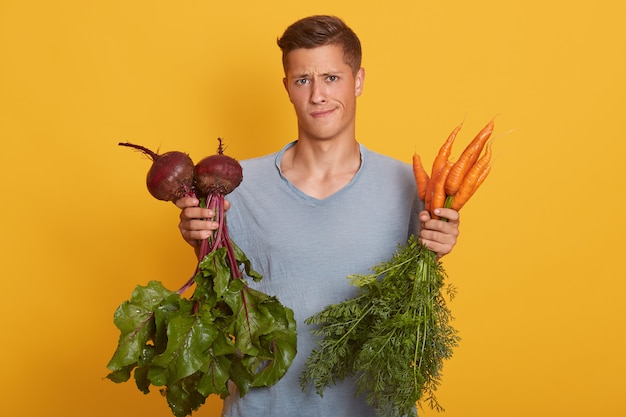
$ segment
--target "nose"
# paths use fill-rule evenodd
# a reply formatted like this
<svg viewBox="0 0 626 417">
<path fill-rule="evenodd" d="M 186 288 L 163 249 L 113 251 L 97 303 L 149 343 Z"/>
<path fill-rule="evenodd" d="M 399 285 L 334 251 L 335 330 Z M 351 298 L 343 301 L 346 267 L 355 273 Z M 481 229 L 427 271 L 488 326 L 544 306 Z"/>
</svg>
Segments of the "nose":
<svg viewBox="0 0 626 417">
<path fill-rule="evenodd" d="M 310 102 L 313 104 L 326 103 L 326 95 L 324 87 L 322 84 L 316 81 L 311 82 L 311 87 Z"/>
</svg>

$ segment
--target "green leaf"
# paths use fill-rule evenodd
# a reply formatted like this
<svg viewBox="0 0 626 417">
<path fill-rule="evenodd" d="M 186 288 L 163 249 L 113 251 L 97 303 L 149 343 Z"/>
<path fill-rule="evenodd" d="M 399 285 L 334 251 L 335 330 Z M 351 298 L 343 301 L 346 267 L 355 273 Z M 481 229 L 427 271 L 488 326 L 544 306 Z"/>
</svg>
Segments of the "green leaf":
<svg viewBox="0 0 626 417">
<path fill-rule="evenodd" d="M 206 397 L 197 391 L 196 387 L 202 375 L 201 373 L 196 373 L 169 385 L 161 390 L 161 392 L 166 398 L 172 412 L 177 417 L 184 417 L 191 414 L 206 402 Z"/>
<path fill-rule="evenodd" d="M 231 365 L 230 376 L 230 380 L 236 385 L 240 396 L 242 397 L 246 395 L 253 386 L 254 375 L 250 372 L 244 361 L 244 357 L 237 355 L 233 355 L 230 357 Z"/>
<path fill-rule="evenodd" d="M 123 303 L 119 306 L 114 315 L 114 323 L 121 332 L 116 350 L 112 358 L 107 365 L 108 370 L 116 371 L 121 370 L 137 363 L 147 342 L 154 336 L 155 329 L 154 316 L 154 309 L 166 298 L 173 293 L 163 287 L 161 283 L 156 281 L 150 281 L 147 286 L 137 286 L 131 295 L 130 300 Z M 120 379 L 119 373 L 110 378 Z"/>
<path fill-rule="evenodd" d="M 243 280 L 233 280 L 224 295 L 224 299 L 234 312 L 234 319 L 230 328 L 235 339 L 236 355 L 233 359 L 233 374 L 231 378 L 239 388 L 240 392 L 245 393 L 250 387 L 268 386 L 273 384 L 284 375 L 296 354 L 296 325 L 292 310 L 285 307 L 275 298 L 248 287 Z"/>
<path fill-rule="evenodd" d="M 154 313 L 155 331 L 154 344 L 157 354 L 161 354 L 166 350 L 168 343 L 168 327 L 171 320 L 175 317 L 183 315 L 184 316 L 188 316 L 192 315 L 193 304 L 186 299 L 181 297 L 178 293 L 174 293 L 165 299 L 155 308 Z"/>
<path fill-rule="evenodd" d="M 231 362 L 227 356 L 214 356 L 210 354 L 210 360 L 208 360 L 202 370 L 203 374 L 204 374 L 197 384 L 197 389 L 202 395 L 207 396 L 214 394 L 220 395 L 223 398 L 229 395 L 228 385 L 228 381 L 230 377 L 231 366 Z"/>
<path fill-rule="evenodd" d="M 212 288 L 215 292 L 218 298 L 221 297 L 228 286 L 232 276 L 227 259 L 227 251 L 225 247 L 223 247 L 208 253 L 199 264 L 199 270 L 201 275 Z"/>
<path fill-rule="evenodd" d="M 292 310 L 284 308 L 276 299 L 270 298 L 263 303 L 261 308 L 265 309 L 274 319 L 274 330 L 262 336 L 259 341 L 261 346 L 262 354 L 258 357 L 254 366 L 256 373 L 253 383 L 254 387 L 269 386 L 274 384 L 285 374 L 296 354 L 296 325 Z"/>
<path fill-rule="evenodd" d="M 320 396 L 324 388 L 350 375 L 357 377 L 357 394 L 365 394 L 367 403 L 382 417 L 405 415 L 415 416 L 415 402 L 427 401 L 433 409 L 442 410 L 434 394 L 441 379 L 443 360 L 450 358 L 459 339 L 456 331 L 451 325 L 452 316 L 443 294 L 445 273 L 435 254 L 420 243 L 413 235 L 405 246 L 400 246 L 391 258 L 373 267 L 371 274 L 349 276 L 350 281 L 361 288 L 360 294 L 355 298 L 331 305 L 306 320 L 307 324 L 316 325 L 311 332 L 322 339 L 307 359 L 300 381 L 304 391 L 311 382 Z"/>
<path fill-rule="evenodd" d="M 142 355 L 139 360 L 137 365 L 137 369 L 135 369 L 134 376 L 137 388 L 145 394 L 150 393 L 150 381 L 148 378 L 148 370 L 150 369 L 150 365 L 153 358 L 156 354 L 156 349 L 154 346 L 146 345 L 143 350 Z"/>
<path fill-rule="evenodd" d="M 260 281 L 263 278 L 261 274 L 256 271 L 252 269 L 251 262 L 247 256 L 235 243 L 231 241 L 235 253 L 235 257 L 238 265 L 243 265 L 245 273 L 256 282 Z"/>
<path fill-rule="evenodd" d="M 294 357 L 296 349 L 296 326 L 292 311 L 279 303 L 277 299 L 249 288 L 243 278 L 233 278 L 242 275 L 239 271 L 231 271 L 226 247 L 210 252 L 200 263 L 194 279 L 196 287 L 192 296 L 188 299 L 154 281 L 145 287 L 137 287 L 130 300 L 119 307 L 114 321 L 121 331 L 120 342 L 109 367 L 112 371 L 107 378 L 117 382 L 126 382 L 134 371 L 135 383 L 140 391 L 148 393 L 151 385 L 160 386 L 175 417 L 185 417 L 201 406 L 209 395 L 215 394 L 225 397 L 229 395 L 228 385 L 231 380 L 238 386 L 242 397 L 253 387 L 272 385 L 285 373 Z M 250 277 L 258 281 L 263 277 L 251 268 L 250 261 L 236 246 L 233 250 L 237 265 Z"/>
<path fill-rule="evenodd" d="M 167 326 L 167 333 L 168 341 L 166 350 L 153 358 L 151 367 L 148 373 L 148 377 L 153 384 L 158 386 L 169 385 L 197 372 L 206 361 L 206 353 L 217 336 L 218 330 L 211 320 L 210 312 L 206 312 L 207 306 L 202 306 L 203 313 L 195 314 L 189 314 L 186 309 L 181 309 L 181 314 L 171 318 Z"/>
<path fill-rule="evenodd" d="M 367 338 L 367 332 L 374 319 L 375 306 L 378 304 L 375 299 L 363 296 L 359 296 L 341 303 L 332 305 L 306 320 L 306 323 L 320 325 L 312 330 L 314 335 L 323 336 L 319 343 L 319 347 L 313 350 L 308 358 L 303 372 L 300 379 L 300 384 L 303 390 L 312 382 L 317 393 L 322 397 L 324 388 L 334 384 L 354 374 L 354 363 L 363 343 Z"/>
<path fill-rule="evenodd" d="M 107 378 L 116 383 L 127 382 L 130 378 L 132 370 L 135 368 L 136 364 L 132 364 L 112 372 L 107 375 Z"/>
<path fill-rule="evenodd" d="M 227 336 L 222 330 L 217 336 L 213 343 L 211 348 L 211 352 L 213 356 L 223 356 L 230 355 L 236 353 L 236 349 L 234 341 L 234 336 L 228 335 Z"/>
<path fill-rule="evenodd" d="M 224 295 L 224 300 L 230 307 L 234 314 L 234 321 L 231 328 L 232 333 L 235 339 L 235 345 L 238 351 L 242 354 L 254 356 L 259 353 L 259 345 L 258 338 L 274 325 L 274 318 L 264 310 L 260 309 L 261 304 L 268 296 L 260 292 L 254 290 L 248 287 L 243 280 L 233 280 L 229 286 L 228 290 Z"/>
</svg>

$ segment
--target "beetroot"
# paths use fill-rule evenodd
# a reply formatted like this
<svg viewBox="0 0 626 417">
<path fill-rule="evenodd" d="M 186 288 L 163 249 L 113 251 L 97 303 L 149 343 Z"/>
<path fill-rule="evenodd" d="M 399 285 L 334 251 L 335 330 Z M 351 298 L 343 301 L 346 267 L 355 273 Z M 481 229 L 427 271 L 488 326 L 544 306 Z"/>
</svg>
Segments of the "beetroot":
<svg viewBox="0 0 626 417">
<path fill-rule="evenodd" d="M 241 165 L 233 158 L 223 154 L 224 149 L 221 138 L 218 138 L 219 144 L 217 154 L 209 156 L 197 163 L 195 167 L 194 174 L 197 189 L 204 195 L 217 194 L 226 195 L 233 191 L 241 182 L 243 178 Z"/>
<path fill-rule="evenodd" d="M 253 388 L 273 385 L 285 374 L 296 354 L 296 324 L 293 311 L 279 302 L 276 298 L 249 287 L 244 277 L 259 281 L 263 277 L 252 268 L 251 262 L 242 250 L 230 239 L 226 225 L 225 195 L 233 191 L 242 181 L 242 168 L 236 160 L 223 154 L 222 142 L 219 138 L 218 154 L 202 160 L 195 168 L 186 153 L 170 152 L 159 155 L 141 146 L 125 143 L 119 144 L 140 150 L 154 161 L 147 178 L 149 192 L 159 200 L 174 201 L 184 196 L 198 197 L 201 206 L 212 209 L 219 226 L 208 239 L 202 240 L 194 273 L 178 291 L 169 290 L 158 281 L 151 281 L 145 286 L 137 286 L 129 299 L 120 305 L 113 319 L 120 332 L 117 349 L 106 367 L 111 371 L 106 377 L 117 383 L 129 381 L 132 372 L 137 388 L 147 394 L 154 385 L 165 397 L 175 417 L 186 417 L 199 408 L 209 395 L 229 396 L 229 382 L 236 384 L 241 397 Z M 191 297 L 184 294 L 195 284 Z"/>
<path fill-rule="evenodd" d="M 129 143 L 119 143 L 119 145 L 133 148 L 140 151 L 149 157 L 154 162 L 148 172 L 146 181 L 148 190 L 153 197 L 160 200 L 173 202 L 185 196 L 190 195 L 193 191 L 193 179 L 194 163 L 188 154 L 177 151 L 171 151 L 160 155 L 142 146 Z"/>
<path fill-rule="evenodd" d="M 229 236 L 225 216 L 225 196 L 234 190 L 243 181 L 242 166 L 233 158 L 224 154 L 224 149 L 222 139 L 218 138 L 218 144 L 217 154 L 206 157 L 196 164 L 194 169 L 195 191 L 202 200 L 204 206 L 213 210 L 215 214 L 214 220 L 219 224 L 218 228 L 209 239 L 202 241 L 199 253 L 200 262 L 209 254 L 221 248 L 226 249 L 226 260 L 231 272 L 231 276 L 235 279 L 242 278 L 242 273 L 236 262 L 235 248 Z M 193 283 L 193 279 L 180 289 L 184 291 Z"/>
</svg>

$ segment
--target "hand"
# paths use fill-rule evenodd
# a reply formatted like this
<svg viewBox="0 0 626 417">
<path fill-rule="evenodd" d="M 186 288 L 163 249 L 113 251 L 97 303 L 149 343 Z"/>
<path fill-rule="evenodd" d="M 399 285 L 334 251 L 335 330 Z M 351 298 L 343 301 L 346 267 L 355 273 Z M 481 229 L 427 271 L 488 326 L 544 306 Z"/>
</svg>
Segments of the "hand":
<svg viewBox="0 0 626 417">
<path fill-rule="evenodd" d="M 438 255 L 439 258 L 451 252 L 457 241 L 459 233 L 459 224 L 460 220 L 458 211 L 447 208 L 435 209 L 435 214 L 440 217 L 447 219 L 447 221 L 432 219 L 428 211 L 420 211 L 419 218 L 422 225 L 420 232 L 420 237 L 423 244 Z"/>
<path fill-rule="evenodd" d="M 215 216 L 214 210 L 199 207 L 199 199 L 192 197 L 183 197 L 175 202 L 176 206 L 181 209 L 179 227 L 180 233 L 184 240 L 192 246 L 197 253 L 199 252 L 201 241 L 210 237 L 213 231 L 218 228 L 218 223 L 212 220 Z M 225 201 L 225 209 L 229 208 L 228 201 Z"/>
</svg>

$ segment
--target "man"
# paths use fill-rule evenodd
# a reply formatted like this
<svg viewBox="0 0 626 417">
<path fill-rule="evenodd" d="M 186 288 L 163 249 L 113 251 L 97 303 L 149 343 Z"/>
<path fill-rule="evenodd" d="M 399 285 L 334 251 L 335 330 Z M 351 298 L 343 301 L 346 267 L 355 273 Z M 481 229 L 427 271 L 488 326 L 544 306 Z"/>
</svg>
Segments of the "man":
<svg viewBox="0 0 626 417">
<path fill-rule="evenodd" d="M 449 221 L 433 220 L 417 197 L 415 182 L 409 165 L 370 151 L 357 142 L 355 135 L 356 100 L 362 93 L 365 73 L 361 65 L 361 48 L 358 36 L 338 18 L 329 16 L 314 16 L 298 20 L 288 28 L 277 42 L 283 53 L 284 86 L 295 111 L 298 123 L 297 139 L 276 153 L 242 162 L 244 181 L 229 197 L 228 225 L 231 237 L 249 257 L 254 268 L 264 276 L 262 281 L 250 285 L 277 298 L 294 312 L 298 327 L 298 352 L 287 374 L 273 387 L 251 390 L 241 399 L 234 386 L 224 404 L 223 415 L 227 417 L 286 416 L 368 417 L 376 414 L 365 403 L 363 396 L 355 398 L 353 381 L 349 380 L 326 389 L 322 398 L 312 390 L 304 392 L 300 389 L 299 378 L 307 358 L 316 342 L 303 321 L 328 305 L 353 297 L 357 292 L 346 279 L 347 275 L 369 273 L 372 266 L 389 258 L 411 233 L 418 233 L 424 243 L 441 257 L 451 251 L 458 236 L 459 214 L 452 209 L 441 209 L 435 213 Z M 176 203 L 181 209 L 179 228 L 184 239 L 197 249 L 200 240 L 207 238 L 218 225 L 204 219 L 214 217 L 210 210 L 199 208 L 197 199 L 183 198 Z"/>
</svg>

